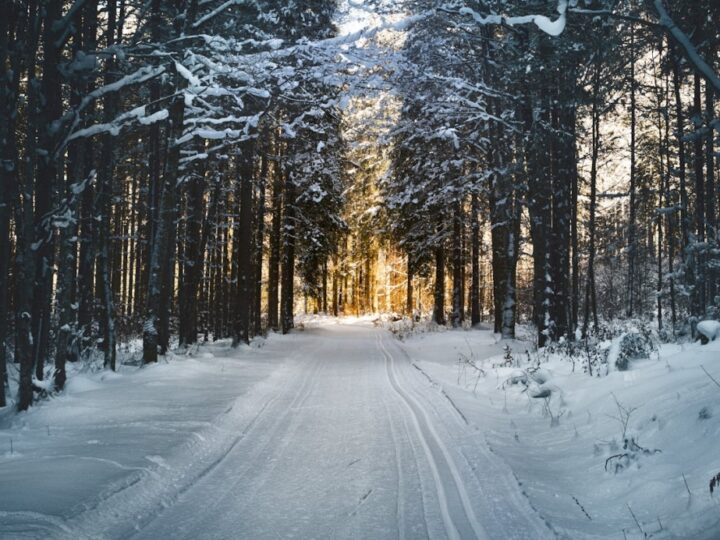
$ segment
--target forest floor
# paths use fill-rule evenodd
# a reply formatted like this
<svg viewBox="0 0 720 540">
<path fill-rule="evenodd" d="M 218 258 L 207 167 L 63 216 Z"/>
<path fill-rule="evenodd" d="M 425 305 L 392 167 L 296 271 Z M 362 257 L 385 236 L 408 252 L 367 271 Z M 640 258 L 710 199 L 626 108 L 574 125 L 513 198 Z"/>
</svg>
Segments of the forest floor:
<svg viewBox="0 0 720 540">
<path fill-rule="evenodd" d="M 528 373 L 522 341 L 510 342 L 515 366 L 504 366 L 503 344 L 489 330 L 455 331 L 413 334 L 400 341 L 375 321 L 316 319 L 291 335 L 255 340 L 251 346 L 231 349 L 228 342 L 211 343 L 148 368 L 122 366 L 118 374 L 105 371 L 71 373 L 67 391 L 21 414 L 0 411 L 0 538 L 187 538 L 255 539 L 276 538 L 487 538 L 491 539 L 594 538 L 720 538 L 720 507 L 707 491 L 710 477 L 720 471 L 718 389 L 701 367 L 720 380 L 720 343 L 664 346 L 657 358 L 632 364 L 631 370 L 594 379 L 556 357 L 544 359 L 541 386 L 552 390 L 548 400 L 528 397 L 536 388 L 510 383 Z M 617 402 L 630 412 L 626 433 L 640 448 L 623 449 Z M 459 359 L 470 359 L 484 374 Z"/>
</svg>

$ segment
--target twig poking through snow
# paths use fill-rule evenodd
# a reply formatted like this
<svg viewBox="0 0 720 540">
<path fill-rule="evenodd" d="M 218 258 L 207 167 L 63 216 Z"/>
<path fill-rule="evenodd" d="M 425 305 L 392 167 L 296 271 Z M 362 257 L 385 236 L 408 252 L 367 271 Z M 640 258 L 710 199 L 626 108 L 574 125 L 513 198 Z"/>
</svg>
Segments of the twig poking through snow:
<svg viewBox="0 0 720 540">
<path fill-rule="evenodd" d="M 645 537 L 647 537 L 647 535 L 643 529 L 637 518 L 628 503 L 626 503 L 627 507 L 637 526 L 640 531 L 644 536 Z"/>
<path fill-rule="evenodd" d="M 682 477 L 684 481 L 685 486 L 688 493 L 689 497 L 692 497 L 692 494 L 689 488 L 688 483 L 684 474 L 685 473 L 682 473 Z"/>
<path fill-rule="evenodd" d="M 592 519 L 590 515 L 588 513 L 583 506 L 575 496 L 572 496 L 573 499 L 577 505 L 588 519 L 588 520 L 592 521 Z"/>
</svg>

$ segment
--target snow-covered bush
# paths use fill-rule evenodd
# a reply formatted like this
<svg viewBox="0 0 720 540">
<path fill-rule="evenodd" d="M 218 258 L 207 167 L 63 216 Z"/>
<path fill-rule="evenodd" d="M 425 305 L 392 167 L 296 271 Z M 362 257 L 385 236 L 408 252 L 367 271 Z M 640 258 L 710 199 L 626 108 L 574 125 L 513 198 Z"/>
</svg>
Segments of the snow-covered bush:
<svg viewBox="0 0 720 540">
<path fill-rule="evenodd" d="M 388 330 L 396 337 L 402 341 L 413 335 L 434 331 L 441 331 L 445 330 L 445 326 L 439 326 L 427 318 L 400 316 L 394 316 L 390 317 L 381 317 L 377 324 Z"/>
<path fill-rule="evenodd" d="M 700 337 L 702 344 L 706 344 L 720 337 L 720 321 L 710 320 L 703 320 L 697 324 L 697 331 Z"/>
<path fill-rule="evenodd" d="M 585 373 L 595 376 L 607 375 L 613 366 L 621 371 L 628 368 L 631 361 L 650 357 L 658 351 L 658 339 L 652 328 L 647 322 L 638 320 L 625 320 L 599 325 L 597 329 L 592 328 L 584 338 L 573 340 L 564 340 L 549 344 L 537 355 L 547 357 L 554 354 L 573 363 L 573 369 L 578 362 Z"/>
<path fill-rule="evenodd" d="M 553 388 L 547 384 L 550 379 L 550 373 L 547 371 L 538 367 L 529 367 L 525 369 L 515 369 L 505 381 L 500 385 L 504 388 L 517 385 L 523 388 L 522 392 L 527 392 L 528 396 L 539 399 L 549 398 L 553 392 Z"/>
<path fill-rule="evenodd" d="M 657 347 L 649 335 L 638 332 L 630 332 L 617 339 L 617 348 L 611 346 L 610 353 L 610 361 L 621 371 L 627 370 L 631 361 L 649 358 L 657 349 Z"/>
</svg>

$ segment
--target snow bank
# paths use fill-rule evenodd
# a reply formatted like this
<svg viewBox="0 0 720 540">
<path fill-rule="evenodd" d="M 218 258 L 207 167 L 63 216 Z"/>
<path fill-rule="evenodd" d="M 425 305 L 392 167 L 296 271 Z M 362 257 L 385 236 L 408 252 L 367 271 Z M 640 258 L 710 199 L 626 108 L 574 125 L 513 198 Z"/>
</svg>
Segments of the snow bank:
<svg viewBox="0 0 720 540">
<path fill-rule="evenodd" d="M 80 531 L 105 531 L 121 508 L 103 508 L 109 495 L 120 493 L 130 486 L 141 487 L 137 515 L 158 510 L 152 505 L 161 503 L 163 498 L 152 495 L 169 486 L 158 479 L 161 471 L 175 483 L 192 480 L 193 471 L 223 452 L 231 437 L 236 437 L 238 428 L 262 406 L 259 401 L 269 389 L 265 382 L 281 375 L 299 336 L 288 338 L 263 340 L 265 346 L 231 349 L 227 340 L 201 347 L 191 356 L 177 351 L 155 365 L 144 367 L 121 365 L 119 374 L 108 371 L 87 372 L 78 364 L 70 364 L 66 392 L 38 403 L 25 413 L 15 413 L 10 406 L 0 410 L 0 538 L 26 538 L 105 537 L 104 533 L 82 535 Z M 173 464 L 183 464 L 171 474 L 167 469 Z M 91 523 L 83 523 L 83 516 L 89 512 Z M 125 504 L 121 498 L 109 505 Z M 233 426 L 222 426 L 232 420 Z"/>
<path fill-rule="evenodd" d="M 531 505 L 561 538 L 584 539 L 687 538 L 710 540 L 720 538 L 720 515 L 717 501 L 709 494 L 708 481 L 720 471 L 720 455 L 717 451 L 720 429 L 719 389 L 702 369 L 720 381 L 720 339 L 707 345 L 664 345 L 653 359 L 632 361 L 626 371 L 612 371 L 605 377 L 591 377 L 581 371 L 582 359 L 572 362 L 554 355 L 532 353 L 531 343 L 511 342 L 512 366 L 508 366 L 502 343 L 490 331 L 451 331 L 410 336 L 401 344 L 413 361 L 437 383 L 468 420 L 471 429 L 483 431 L 489 448 L 509 465 Z M 481 371 L 469 369 L 463 359 L 470 357 Z M 702 325 L 708 333 L 717 331 L 715 325 Z M 535 369 L 541 376 L 535 381 L 529 376 Z"/>
</svg>

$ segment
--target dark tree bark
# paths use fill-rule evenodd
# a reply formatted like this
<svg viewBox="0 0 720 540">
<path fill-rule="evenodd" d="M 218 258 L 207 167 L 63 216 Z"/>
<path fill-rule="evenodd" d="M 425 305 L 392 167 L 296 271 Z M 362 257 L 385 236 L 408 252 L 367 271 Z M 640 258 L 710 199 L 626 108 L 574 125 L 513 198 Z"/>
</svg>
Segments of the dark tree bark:
<svg viewBox="0 0 720 540">
<path fill-rule="evenodd" d="M 328 284 L 328 270 L 327 257 L 325 257 L 322 264 L 322 295 L 321 299 L 322 303 L 322 312 L 327 314 L 328 310 L 327 290 Z"/>
<path fill-rule="evenodd" d="M 432 321 L 439 325 L 446 325 L 445 310 L 445 249 L 441 244 L 434 247 L 435 267 L 434 298 Z"/>
<path fill-rule="evenodd" d="M 496 171 L 493 175 L 490 199 L 493 288 L 494 314 L 494 331 L 501 334 L 504 339 L 513 339 L 515 335 L 516 291 L 516 269 L 518 253 L 519 225 L 519 210 L 511 178 Z M 495 165 L 499 170 L 502 160 L 498 160 Z"/>
<path fill-rule="evenodd" d="M 188 83 L 186 79 L 176 72 L 173 77 L 174 87 L 177 91 L 169 105 L 169 122 L 167 137 L 167 153 L 160 192 L 158 224 L 152 241 L 151 250 L 145 320 L 143 327 L 143 364 L 157 362 L 158 347 L 168 348 L 169 300 L 172 294 L 175 259 L 174 225 L 177 208 L 177 188 L 179 176 L 180 148 L 176 141 L 180 138 L 183 132 L 185 113 L 185 104 L 182 90 L 186 88 Z M 188 0 L 183 24 L 185 33 L 191 29 L 197 9 L 197 0 Z"/>
<path fill-rule="evenodd" d="M 414 307 L 413 288 L 413 268 L 411 256 L 410 254 L 407 255 L 406 278 L 406 314 L 411 317 L 413 316 L 414 312 L 413 305 Z"/>
<path fill-rule="evenodd" d="M 593 78 L 593 94 L 591 112 L 592 123 L 591 148 L 590 193 L 590 202 L 588 233 L 589 237 L 587 279 L 585 293 L 584 316 L 582 333 L 583 337 L 587 337 L 591 314 L 595 331 L 599 325 L 597 311 L 595 269 L 596 247 L 596 218 L 597 196 L 597 175 L 600 141 L 600 117 L 601 113 L 599 104 L 601 60 L 596 60 Z"/>
<path fill-rule="evenodd" d="M 38 116 L 37 104 L 39 97 L 35 90 L 38 86 L 36 75 L 35 61 L 40 31 L 40 13 L 38 1 L 32 0 L 27 5 L 27 22 L 17 34 L 23 41 L 21 45 L 21 60 L 18 66 L 18 76 L 22 71 L 26 75 L 29 91 L 27 101 L 26 140 L 23 159 L 24 173 L 18 176 L 17 188 L 13 194 L 19 200 L 15 207 L 15 221 L 16 246 L 14 278 L 15 276 L 15 359 L 20 365 L 17 408 L 21 411 L 28 409 L 33 401 L 32 373 L 33 369 L 33 349 L 31 312 L 33 303 L 33 281 L 35 277 L 35 253 L 32 248 L 35 237 L 35 220 L 33 204 L 35 163 L 37 152 L 36 140 Z"/>
<path fill-rule="evenodd" d="M 464 319 L 463 275 L 462 233 L 463 229 L 462 201 L 458 199 L 454 202 L 453 215 L 453 230 L 452 253 L 453 280 L 452 287 L 452 306 L 451 323 L 454 328 L 462 326 Z"/>
<path fill-rule="evenodd" d="M 576 331 L 578 327 L 578 323 L 580 288 L 580 258 L 578 236 L 578 205 L 579 177 L 577 173 L 577 167 L 575 141 L 575 123 L 573 120 L 572 125 L 572 134 L 571 151 L 573 158 L 573 173 L 571 176 L 571 211 L 570 215 L 571 223 L 570 240 L 572 253 L 571 268 L 571 294 L 570 335 L 571 339 L 575 339 Z"/>
<path fill-rule="evenodd" d="M 704 175 L 705 155 L 703 147 L 703 138 L 701 134 L 703 113 L 702 104 L 701 76 L 695 73 L 694 80 L 693 119 L 696 132 L 693 138 L 693 145 L 694 149 L 693 164 L 695 183 L 696 202 L 695 207 L 695 232 L 697 243 L 693 250 L 695 263 L 695 279 L 692 306 L 693 314 L 699 317 L 704 317 L 707 303 L 705 285 L 705 274 L 706 256 L 705 249 L 702 244 L 705 240 L 706 225 L 705 220 L 705 188 Z"/>
<path fill-rule="evenodd" d="M 659 212 L 656 218 L 657 226 L 657 274 L 656 297 L 658 324 L 658 330 L 663 330 L 663 307 L 662 303 L 663 297 L 663 216 Z M 658 142 L 659 172 L 658 199 L 658 207 L 662 208 L 667 205 L 666 192 L 666 177 L 670 172 L 666 173 L 665 164 L 666 153 L 663 146 L 662 126 L 663 120 L 662 114 L 660 111 L 658 121 Z M 669 171 L 669 160 L 667 163 Z"/>
<path fill-rule="evenodd" d="M 249 343 L 250 339 L 250 318 L 252 306 L 252 294 L 254 290 L 252 261 L 253 235 L 252 225 L 253 209 L 253 171 L 254 141 L 249 141 L 241 145 L 237 159 L 237 180 L 240 184 L 240 202 L 239 226 L 237 231 L 238 239 L 237 245 L 238 251 L 237 297 L 236 299 L 235 330 L 233 336 L 233 346 L 237 346 L 240 342 Z"/>
<path fill-rule="evenodd" d="M 711 85 L 705 84 L 705 119 L 707 126 L 707 132 L 705 140 L 705 154 L 706 176 L 705 180 L 706 196 L 706 238 L 710 244 L 717 247 L 719 240 L 717 226 L 718 225 L 716 201 L 718 194 L 716 190 L 715 170 L 715 155 L 714 142 L 717 131 L 711 123 L 714 118 L 714 93 Z M 718 292 L 718 279 L 719 273 L 717 268 L 708 264 L 706 281 L 707 287 L 707 302 L 712 305 Z"/>
<path fill-rule="evenodd" d="M 21 37 L 15 33 L 24 31 L 23 19 L 16 5 L 10 3 L 0 19 L 0 67 L 3 71 L 0 77 L 0 407 L 7 406 L 6 395 L 7 373 L 6 368 L 8 343 L 10 306 L 9 297 L 9 279 L 11 248 L 11 239 L 10 222 L 13 204 L 13 196 L 18 190 L 16 124 L 16 109 L 20 72 L 19 68 L 21 55 L 18 47 Z"/>
<path fill-rule="evenodd" d="M 0 408 L 7 406 L 5 389 L 7 381 L 6 358 L 8 327 L 9 300 L 8 295 L 8 276 L 10 256 L 10 197 L 9 184 L 6 180 L 7 176 L 3 175 L 0 196 Z M 4 31 L 0 22 L 0 32 Z"/>
<path fill-rule="evenodd" d="M 571 321 L 571 277 L 570 268 L 571 232 L 574 215 L 572 193 L 573 187 L 577 182 L 577 164 L 575 148 L 575 134 L 576 112 L 575 103 L 571 101 L 553 110 L 553 125 L 556 133 L 561 133 L 552 139 L 554 151 L 554 177 L 552 199 L 552 233 L 549 257 L 552 281 L 552 297 L 551 316 L 553 323 L 553 331 L 552 338 L 556 340 L 564 336 L 569 336 L 573 329 Z M 559 101 L 563 90 L 568 84 L 557 86 Z"/>
<path fill-rule="evenodd" d="M 56 155 L 57 135 L 50 127 L 62 114 L 61 76 L 59 70 L 62 43 L 56 27 L 62 16 L 62 0 L 50 0 L 44 6 L 42 79 L 39 105 L 38 144 L 39 155 L 35 180 L 35 199 L 34 203 L 36 235 L 34 249 L 36 259 L 32 311 L 33 353 L 36 379 L 44 379 L 44 368 L 49 350 L 49 334 L 51 319 L 52 269 L 54 264 L 55 232 L 52 225 L 51 212 L 56 201 L 59 156 Z"/>
<path fill-rule="evenodd" d="M 227 221 L 221 228 L 220 260 L 219 277 L 219 295 L 220 313 L 218 338 L 226 338 L 229 334 L 229 300 L 231 297 L 231 282 L 227 276 L 231 274 L 231 263 L 229 251 L 229 235 L 230 227 Z M 225 193 L 223 210 L 226 214 L 230 209 L 230 204 Z"/>
<path fill-rule="evenodd" d="M 90 179 L 83 178 L 85 166 L 84 142 L 72 142 L 68 150 L 68 176 L 63 196 L 68 200 L 68 209 L 72 218 L 60 231 L 59 263 L 56 290 L 56 301 L 58 316 L 58 324 L 54 383 L 57 390 L 62 390 L 66 381 L 66 362 L 76 361 L 78 353 L 76 334 L 76 311 L 73 307 L 76 300 L 77 240 L 78 230 L 76 218 L 78 214 L 77 198 L 73 196 L 73 191 L 84 185 L 86 190 Z M 83 92 L 82 88 L 74 87 L 71 97 L 71 106 L 77 105 Z"/>
<path fill-rule="evenodd" d="M 477 193 L 473 191 L 471 201 L 471 279 L 470 305 L 471 313 L 471 325 L 475 326 L 480 323 L 481 319 L 480 306 L 480 235 L 479 212 L 479 198 Z"/>
<path fill-rule="evenodd" d="M 114 170 L 114 154 L 113 150 L 114 142 L 110 133 L 102 136 L 101 160 L 98 178 L 98 204 L 101 214 L 98 239 L 99 257 L 98 261 L 100 300 L 101 304 L 104 360 L 104 366 L 116 370 L 115 312 L 109 251 L 109 245 L 111 241 L 110 226 L 112 203 L 112 182 Z M 116 19 L 116 4 L 107 4 L 107 22 L 106 43 L 109 48 L 114 44 Z M 109 123 L 114 119 L 118 108 L 117 93 L 108 93 L 103 101 L 104 122 Z M 114 73 L 115 63 L 112 56 L 107 61 L 104 79 L 105 86 L 115 81 Z"/>
<path fill-rule="evenodd" d="M 636 212 L 636 95 L 635 68 L 635 48 L 634 27 L 631 23 L 630 28 L 630 142 L 630 165 L 629 200 L 628 245 L 628 273 L 627 296 L 626 317 L 632 317 L 634 313 L 635 295 L 635 282 L 637 253 Z"/>
<path fill-rule="evenodd" d="M 202 227 L 205 214 L 204 207 L 204 198 L 206 186 L 204 169 L 192 175 L 188 182 L 186 198 L 186 206 L 187 218 L 181 287 L 182 292 L 179 313 L 179 340 L 181 345 L 191 345 L 197 342 L 198 328 L 198 299 L 205 258 L 205 245 L 207 240 L 208 226 Z M 217 203 L 217 192 L 212 193 L 210 206 L 214 207 Z M 209 212 L 213 214 L 213 207 Z"/>
<path fill-rule="evenodd" d="M 294 326 L 294 278 L 296 229 L 295 212 L 295 190 L 291 174 L 285 172 L 285 180 L 283 218 L 283 233 L 282 240 L 283 244 L 282 263 L 282 286 L 280 303 L 281 311 L 281 329 L 283 334 L 287 334 Z"/>
<path fill-rule="evenodd" d="M 83 190 L 80 203 L 79 242 L 79 255 L 77 279 L 78 302 L 77 325 L 76 333 L 73 337 L 74 345 L 83 355 L 90 345 L 94 306 L 96 243 L 95 204 L 95 161 L 92 157 L 95 153 L 94 142 L 92 138 L 88 138 L 83 144 L 83 152 L 85 157 L 84 170 L 84 177 L 93 179 Z M 90 0 L 84 11 L 83 20 L 84 31 L 83 35 L 84 47 L 88 50 L 95 50 L 97 46 L 97 39 L 98 11 L 97 0 Z M 92 120 L 95 115 L 94 106 L 90 106 L 86 112 L 86 116 Z M 92 91 L 94 86 L 91 82 L 86 90 Z"/>
<path fill-rule="evenodd" d="M 277 162 L 273 168 L 272 221 L 272 228 L 270 236 L 270 247 L 268 277 L 268 326 L 274 331 L 279 331 L 279 313 L 280 271 L 282 236 L 283 182 L 281 168 Z"/>
<path fill-rule="evenodd" d="M 263 154 L 261 162 L 258 191 L 259 189 L 256 213 L 256 225 L 255 238 L 254 289 L 253 322 L 254 326 L 253 331 L 256 336 L 262 334 L 262 290 L 264 251 L 265 225 L 265 209 L 266 189 L 269 165 L 267 156 Z M 268 143 L 269 132 L 264 135 L 266 143 Z"/>
<path fill-rule="evenodd" d="M 675 230 L 677 221 L 675 212 L 667 216 L 666 234 L 667 234 L 666 242 L 668 253 L 668 266 L 670 297 L 671 320 L 673 335 L 675 335 L 677 318 L 676 309 L 675 281 L 674 270 L 676 238 Z M 675 200 L 671 194 L 671 170 L 670 147 L 670 118 L 669 114 L 670 100 L 669 77 L 665 77 L 665 102 L 668 104 L 663 113 L 664 125 L 664 152 L 666 164 L 665 187 L 665 200 L 669 203 L 675 204 Z"/>
<path fill-rule="evenodd" d="M 552 294 L 551 270 L 549 266 L 550 237 L 553 233 L 551 217 L 553 181 L 548 161 L 557 162 L 556 142 L 549 132 L 550 117 L 545 95 L 541 92 L 539 96 L 528 95 L 528 102 L 523 110 L 525 131 L 530 139 L 524 159 L 527 172 L 528 202 L 530 221 L 530 230 L 533 247 L 533 321 L 537 331 L 539 348 L 544 346 L 547 340 L 552 338 L 553 331 L 550 310 L 554 301 Z M 549 140 L 551 144 L 550 161 L 542 150 Z"/>
<path fill-rule="evenodd" d="M 686 165 L 684 125 L 685 121 L 682 100 L 681 96 L 682 92 L 682 83 L 681 70 L 678 58 L 675 53 L 675 49 L 671 47 L 671 55 L 673 75 L 673 82 L 675 102 L 676 124 L 676 136 L 678 147 L 678 172 L 680 195 L 680 216 L 682 243 L 681 250 L 685 261 L 687 257 L 687 249 L 689 242 L 690 227 L 688 209 L 688 199 L 686 183 Z"/>
<path fill-rule="evenodd" d="M 161 317 L 165 317 L 168 313 L 162 313 L 163 308 L 167 311 L 167 304 L 163 305 L 163 289 L 170 285 L 165 280 L 169 277 L 168 270 L 172 237 L 170 229 L 173 225 L 176 206 L 177 176 L 179 160 L 179 147 L 173 142 L 169 147 L 159 200 L 159 218 L 151 246 L 151 250 L 145 320 L 143 327 L 143 364 L 156 363 L 161 343 Z M 182 97 L 175 97 L 171 103 L 169 115 L 168 141 L 176 141 L 182 134 L 184 115 L 184 103 Z M 181 88 L 185 86 L 185 79 L 175 75 L 176 87 Z"/>
<path fill-rule="evenodd" d="M 332 287 L 332 311 L 334 316 L 337 317 L 339 314 L 339 289 L 338 268 L 337 253 L 333 257 Z"/>
</svg>

